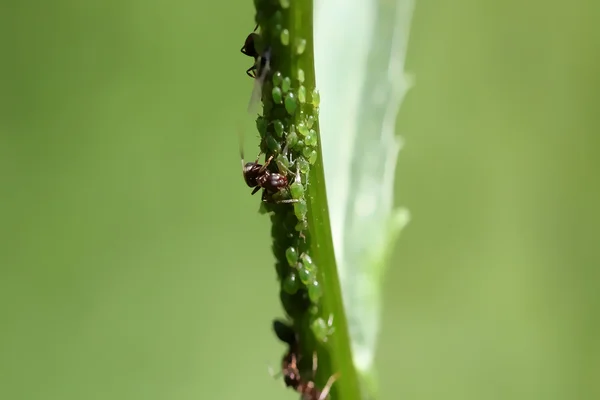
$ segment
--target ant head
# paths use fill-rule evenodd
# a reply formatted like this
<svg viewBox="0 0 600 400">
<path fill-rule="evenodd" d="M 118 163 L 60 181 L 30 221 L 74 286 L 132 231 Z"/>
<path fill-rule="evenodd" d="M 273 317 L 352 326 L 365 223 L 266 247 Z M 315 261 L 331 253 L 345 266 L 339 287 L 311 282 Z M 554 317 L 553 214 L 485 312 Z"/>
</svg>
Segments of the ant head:
<svg viewBox="0 0 600 400">
<path fill-rule="evenodd" d="M 257 180 L 261 174 L 261 170 L 262 166 L 256 162 L 249 162 L 244 164 L 243 165 L 243 174 L 245 181 L 249 187 L 255 187 L 259 185 Z"/>
</svg>

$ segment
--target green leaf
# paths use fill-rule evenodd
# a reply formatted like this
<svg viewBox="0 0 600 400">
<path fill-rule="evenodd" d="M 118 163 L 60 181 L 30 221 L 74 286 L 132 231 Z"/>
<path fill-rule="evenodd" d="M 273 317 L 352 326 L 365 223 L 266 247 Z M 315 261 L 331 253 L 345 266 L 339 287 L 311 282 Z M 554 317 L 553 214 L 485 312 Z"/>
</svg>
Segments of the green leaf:
<svg viewBox="0 0 600 400">
<path fill-rule="evenodd" d="M 380 323 L 382 281 L 389 254 L 401 230 L 409 220 L 408 210 L 394 208 L 393 199 L 396 161 L 403 142 L 395 134 L 396 119 L 401 103 L 412 83 L 404 71 L 411 17 L 414 3 L 410 0 L 385 1 L 363 0 L 317 0 L 315 26 L 315 54 L 316 70 L 322 99 L 320 121 L 322 145 L 334 245 L 351 340 L 354 365 L 361 375 L 371 397 L 377 397 L 377 386 L 375 377 L 374 358 Z"/>
</svg>

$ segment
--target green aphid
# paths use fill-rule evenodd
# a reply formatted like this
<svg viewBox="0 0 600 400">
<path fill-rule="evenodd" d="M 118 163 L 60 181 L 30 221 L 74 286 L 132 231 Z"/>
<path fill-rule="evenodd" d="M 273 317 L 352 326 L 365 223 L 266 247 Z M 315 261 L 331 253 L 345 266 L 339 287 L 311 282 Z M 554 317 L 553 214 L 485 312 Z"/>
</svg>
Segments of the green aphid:
<svg viewBox="0 0 600 400">
<path fill-rule="evenodd" d="M 290 90 L 291 86 L 291 79 L 288 77 L 284 77 L 282 83 L 282 90 L 285 94 L 286 93 Z"/>
<path fill-rule="evenodd" d="M 293 92 L 290 92 L 286 95 L 284 103 L 286 111 L 292 116 L 294 115 L 297 108 L 297 101 L 296 97 Z"/>
<path fill-rule="evenodd" d="M 275 134 L 278 138 L 282 138 L 283 137 L 284 127 L 283 123 L 279 120 L 274 120 L 276 121 L 273 121 L 274 132 Z"/>
<path fill-rule="evenodd" d="M 303 186 L 301 182 L 297 179 L 295 182 L 290 185 L 290 193 L 293 199 L 299 199 L 303 197 L 305 192 L 304 186 Z"/>
<path fill-rule="evenodd" d="M 276 162 L 280 168 L 283 167 L 284 167 L 285 170 L 289 170 L 290 166 L 289 160 L 283 154 L 279 154 L 276 159 Z"/>
<path fill-rule="evenodd" d="M 277 154 L 281 153 L 281 144 L 272 136 L 270 135 L 266 137 L 266 141 L 268 149 L 273 153 Z"/>
<path fill-rule="evenodd" d="M 294 203 L 294 212 L 298 220 L 305 220 L 308 209 L 307 204 L 305 200 L 301 199 L 300 201 Z"/>
<path fill-rule="evenodd" d="M 291 270 L 282 282 L 282 288 L 286 293 L 294 295 L 300 288 L 301 286 L 301 280 L 297 278 L 299 277 L 295 270 Z"/>
<path fill-rule="evenodd" d="M 268 209 L 268 204 L 265 202 L 261 202 L 261 203 L 259 206 L 259 211 L 258 209 L 259 214 L 264 215 L 270 212 L 269 207 Z"/>
<path fill-rule="evenodd" d="M 280 35 L 280 40 L 282 45 L 287 46 L 289 45 L 290 35 L 289 30 L 287 29 L 282 29 Z"/>
<path fill-rule="evenodd" d="M 298 157 L 296 160 L 296 167 L 299 169 L 301 173 L 306 174 L 308 173 L 310 169 L 310 165 L 306 159 L 302 157 Z"/>
<path fill-rule="evenodd" d="M 309 130 L 307 126 L 304 122 L 301 121 L 296 124 L 297 131 L 301 134 L 301 135 L 305 137 L 309 132 Z"/>
<path fill-rule="evenodd" d="M 289 266 L 296 266 L 299 260 L 298 253 L 295 247 L 288 247 L 285 253 L 287 262 L 288 261 Z"/>
<path fill-rule="evenodd" d="M 315 120 L 314 116 L 313 115 L 309 115 L 306 120 L 307 127 L 310 129 L 313 127 Z"/>
<path fill-rule="evenodd" d="M 308 289 L 308 294 L 309 298 L 312 303 L 318 303 L 322 296 L 323 292 L 322 293 L 322 288 L 318 281 L 314 279 L 307 285 Z M 304 282 L 301 276 L 300 277 L 300 278 L 304 284 Z"/>
<path fill-rule="evenodd" d="M 304 104 L 306 101 L 306 90 L 304 86 L 300 86 L 298 89 L 298 101 L 302 104 Z"/>
<path fill-rule="evenodd" d="M 303 150 L 303 155 L 308 161 L 310 165 L 314 165 L 317 159 L 318 155 L 317 151 L 309 147 L 305 147 Z"/>
<path fill-rule="evenodd" d="M 297 71 L 297 78 L 300 83 L 303 83 L 305 80 L 305 74 L 303 69 L 299 68 Z"/>
<path fill-rule="evenodd" d="M 288 148 L 292 149 L 293 147 L 294 149 L 298 142 L 298 136 L 295 131 L 293 124 L 290 129 L 290 133 L 286 136 L 286 141 Z"/>
<path fill-rule="evenodd" d="M 311 129 L 306 136 L 304 140 L 307 146 L 314 147 L 317 145 L 317 135 L 315 130 Z"/>
<path fill-rule="evenodd" d="M 278 71 L 274 73 L 272 79 L 274 87 L 275 86 L 280 86 L 283 80 L 283 77 L 281 72 Z"/>
<path fill-rule="evenodd" d="M 298 276 L 299 278 L 302 283 L 310 288 L 310 286 L 314 280 L 315 276 L 314 271 L 313 271 L 309 268 L 308 268 L 301 263 L 299 263 L 298 266 Z M 312 300 L 311 298 L 311 302 L 316 303 Z"/>
<path fill-rule="evenodd" d="M 293 148 L 295 150 L 301 151 L 305 148 L 305 144 L 303 140 L 298 140 Z"/>
<path fill-rule="evenodd" d="M 261 116 L 259 116 L 256 120 L 256 126 L 258 131 L 261 138 L 263 138 L 266 136 L 267 128 L 267 122 L 265 118 Z"/>
<path fill-rule="evenodd" d="M 311 329 L 316 338 L 319 342 L 323 343 L 327 342 L 328 338 L 333 334 L 335 330 L 333 326 L 333 314 L 331 314 L 327 322 L 323 318 L 319 317 L 312 321 L 311 325 Z"/>
<path fill-rule="evenodd" d="M 312 92 L 312 102 L 314 107 L 317 108 L 319 107 L 320 103 L 320 94 L 319 92 L 315 87 Z M 318 110 L 315 111 L 318 113 Z"/>
<path fill-rule="evenodd" d="M 281 10 L 277 10 L 272 16 L 270 21 L 271 25 L 275 25 L 280 24 L 283 22 L 283 14 Z"/>
<path fill-rule="evenodd" d="M 314 264 L 312 259 L 308 254 L 304 253 L 301 256 L 302 262 L 306 265 L 313 269 L 315 268 L 315 264 Z"/>
<path fill-rule="evenodd" d="M 281 104 L 283 99 L 282 91 L 280 87 L 276 86 L 272 88 L 272 96 L 274 103 L 279 104 Z"/>
<path fill-rule="evenodd" d="M 295 46 L 296 54 L 300 55 L 304 53 L 306 46 L 306 39 L 297 38 L 295 42 Z"/>
<path fill-rule="evenodd" d="M 274 24 L 272 29 L 271 32 L 271 36 L 273 39 L 274 40 L 280 39 L 283 32 L 285 30 L 280 23 L 276 23 L 278 24 Z"/>
<path fill-rule="evenodd" d="M 295 227 L 295 230 L 298 232 L 303 232 L 307 230 L 308 228 L 308 222 L 305 218 L 304 220 L 298 221 L 298 222 Z"/>
</svg>

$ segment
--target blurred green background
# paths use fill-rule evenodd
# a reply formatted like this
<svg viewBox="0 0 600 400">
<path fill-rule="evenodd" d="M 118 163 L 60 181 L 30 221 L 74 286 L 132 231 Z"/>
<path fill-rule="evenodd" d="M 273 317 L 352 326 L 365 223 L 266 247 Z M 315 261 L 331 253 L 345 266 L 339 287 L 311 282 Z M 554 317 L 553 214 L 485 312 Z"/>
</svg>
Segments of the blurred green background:
<svg viewBox="0 0 600 400">
<path fill-rule="evenodd" d="M 252 61 L 238 51 L 254 26 L 252 1 L 227 2 L 132 0 L 86 2 L 70 0 L 38 1 L 0 1 L 0 398 L 9 400 L 92 399 L 294 399 L 298 397 L 269 376 L 267 366 L 277 368 L 283 349 L 269 329 L 272 318 L 282 315 L 270 249 L 268 218 L 257 214 L 259 203 L 242 181 L 238 156 L 238 125 L 245 128 L 247 149 L 256 147 L 252 117 L 245 113 L 253 82 L 243 73 Z M 398 126 L 407 143 L 399 158 L 397 202 L 410 208 L 413 218 L 398 244 L 386 284 L 384 321 L 378 359 L 383 399 L 600 399 L 600 261 L 598 231 L 600 224 L 600 74 L 600 5 L 592 1 L 417 1 L 407 68 L 416 75 L 417 84 L 405 101 Z"/>
</svg>

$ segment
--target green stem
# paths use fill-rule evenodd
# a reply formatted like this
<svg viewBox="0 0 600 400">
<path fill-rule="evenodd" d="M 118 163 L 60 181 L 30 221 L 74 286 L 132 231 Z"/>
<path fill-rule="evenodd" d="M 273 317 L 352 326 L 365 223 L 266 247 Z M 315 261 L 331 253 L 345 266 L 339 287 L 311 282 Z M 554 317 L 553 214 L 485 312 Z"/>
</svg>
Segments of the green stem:
<svg viewBox="0 0 600 400">
<path fill-rule="evenodd" d="M 340 378 L 332 389 L 332 399 L 361 399 L 357 375 L 353 365 L 347 322 L 344 310 L 339 279 L 337 273 L 327 202 L 323 167 L 320 161 L 313 166 L 310 175 L 311 184 L 308 191 L 309 217 L 309 229 L 312 242 L 311 250 L 316 263 L 320 266 L 321 280 L 324 294 L 321 303 L 320 311 L 322 319 L 330 315 L 334 315 L 333 326 L 334 331 L 327 344 L 327 348 L 320 349 L 319 360 L 318 383 L 324 385 L 331 373 L 339 372 Z M 320 146 L 319 148 L 319 160 L 322 159 Z"/>
<path fill-rule="evenodd" d="M 255 0 L 257 12 L 256 20 L 260 26 L 260 43 L 256 43 L 259 54 L 268 55 L 268 69 L 259 68 L 258 75 L 266 77 L 262 88 L 263 116 L 258 116 L 257 125 L 263 141 L 261 147 L 267 158 L 272 156 L 274 161 L 269 166 L 271 173 L 285 173 L 291 183 L 288 196 L 298 201 L 292 205 L 288 203 L 272 203 L 265 206 L 267 211 L 271 212 L 273 244 L 277 270 L 281 283 L 281 301 L 299 337 L 301 377 L 305 382 L 313 379 L 309 373 L 314 352 L 318 354 L 318 369 L 314 379 L 317 387 L 321 390 L 334 373 L 339 376 L 331 388 L 331 399 L 359 400 L 361 396 L 357 375 L 353 365 L 348 329 L 337 271 L 329 218 L 318 123 L 319 99 L 315 84 L 313 28 L 313 0 Z M 273 198 L 278 201 L 280 193 L 276 193 Z M 332 316 L 332 326 L 326 325 Z"/>
</svg>

